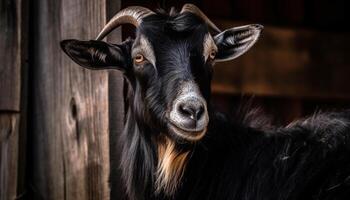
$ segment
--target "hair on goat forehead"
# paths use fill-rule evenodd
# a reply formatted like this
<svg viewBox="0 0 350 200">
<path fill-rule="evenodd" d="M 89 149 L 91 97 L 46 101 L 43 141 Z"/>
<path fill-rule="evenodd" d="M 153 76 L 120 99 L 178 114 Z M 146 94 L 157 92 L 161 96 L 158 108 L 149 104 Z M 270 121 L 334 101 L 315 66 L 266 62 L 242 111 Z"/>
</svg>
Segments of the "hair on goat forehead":
<svg viewBox="0 0 350 200">
<path fill-rule="evenodd" d="M 197 16 L 191 13 L 178 13 L 171 15 L 164 12 L 158 11 L 155 15 L 151 15 L 144 18 L 143 22 L 139 28 L 142 32 L 151 31 L 153 30 L 157 32 L 166 33 L 172 36 L 185 35 L 189 34 L 196 30 L 201 29 L 206 30 L 207 26 L 205 22 Z"/>
<path fill-rule="evenodd" d="M 189 55 L 193 56 L 195 55 L 203 55 L 203 45 L 205 37 L 208 33 L 208 28 L 204 21 L 192 13 L 179 13 L 171 15 L 159 12 L 153 15 L 147 16 L 137 30 L 139 37 L 143 36 L 148 40 L 156 56 L 157 68 L 161 66 L 167 62 L 166 66 L 181 66 L 185 66 L 185 61 Z M 201 57 L 196 56 L 199 60 L 197 61 L 201 61 Z M 184 64 L 180 65 L 176 62 L 181 62 Z"/>
</svg>

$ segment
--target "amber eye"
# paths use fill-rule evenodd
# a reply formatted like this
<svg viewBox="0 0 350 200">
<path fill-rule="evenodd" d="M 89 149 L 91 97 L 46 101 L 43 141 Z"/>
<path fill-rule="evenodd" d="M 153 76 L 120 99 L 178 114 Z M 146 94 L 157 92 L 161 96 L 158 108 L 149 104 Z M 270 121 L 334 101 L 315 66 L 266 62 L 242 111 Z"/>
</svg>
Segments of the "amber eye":
<svg viewBox="0 0 350 200">
<path fill-rule="evenodd" d="M 213 48 L 213 51 L 212 49 L 209 55 L 209 57 L 211 60 L 215 59 L 216 53 L 216 52 Z"/>
<path fill-rule="evenodd" d="M 137 64 L 141 64 L 145 59 L 143 55 L 141 54 L 137 54 L 134 58 L 134 63 Z"/>
</svg>

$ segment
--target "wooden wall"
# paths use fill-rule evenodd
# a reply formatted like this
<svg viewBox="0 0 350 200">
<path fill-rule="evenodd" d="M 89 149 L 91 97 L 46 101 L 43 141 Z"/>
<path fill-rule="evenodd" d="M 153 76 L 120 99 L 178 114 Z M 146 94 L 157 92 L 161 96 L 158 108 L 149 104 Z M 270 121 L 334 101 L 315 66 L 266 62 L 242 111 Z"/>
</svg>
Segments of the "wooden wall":
<svg viewBox="0 0 350 200">
<path fill-rule="evenodd" d="M 29 2 L 20 0 L 5 0 L 0 2 L 1 19 L 0 24 L 0 61 L 0 196 L 0 200 L 29 199 L 112 199 L 119 199 L 121 189 L 121 185 L 119 181 L 117 137 L 122 129 L 123 121 L 123 78 L 118 72 L 108 71 L 91 71 L 81 68 L 69 59 L 60 49 L 59 42 L 64 39 L 76 39 L 87 40 L 94 39 L 109 18 L 120 9 L 120 1 L 104 0 L 63 0 L 57 1 L 33 0 Z M 112 42 L 120 41 L 120 32 L 115 32 L 107 39 Z M 110 176 L 115 180 L 110 184 Z"/>
<path fill-rule="evenodd" d="M 33 82 L 32 89 L 33 106 L 31 112 L 31 129 L 30 135 L 32 147 L 32 171 L 31 178 L 35 197 L 45 199 L 107 199 L 110 193 L 108 184 L 109 166 L 109 146 L 108 93 L 108 75 L 106 71 L 93 72 L 79 67 L 63 54 L 58 43 L 63 39 L 76 38 L 87 40 L 95 37 L 106 22 L 106 6 L 105 1 L 97 1 L 69 0 L 55 1 L 37 0 L 34 12 L 33 20 L 40 23 L 33 23 L 33 34 L 32 59 L 33 73 L 31 78 Z"/>
<path fill-rule="evenodd" d="M 20 0 L 5 0 L 0 2 L 0 62 L 1 60 L 0 69 L 0 199 L 15 199 L 19 193 L 23 192 L 22 188 L 23 174 L 24 169 L 19 160 L 23 155 L 23 146 L 21 146 L 23 137 L 21 125 L 23 126 L 24 122 L 22 118 L 26 111 L 21 103 L 21 85 L 24 78 L 24 74 L 22 74 L 27 66 L 25 64 L 26 53 L 23 49 L 25 44 L 23 32 L 27 30 L 22 15 L 24 11 L 22 7 L 23 2 Z"/>
</svg>

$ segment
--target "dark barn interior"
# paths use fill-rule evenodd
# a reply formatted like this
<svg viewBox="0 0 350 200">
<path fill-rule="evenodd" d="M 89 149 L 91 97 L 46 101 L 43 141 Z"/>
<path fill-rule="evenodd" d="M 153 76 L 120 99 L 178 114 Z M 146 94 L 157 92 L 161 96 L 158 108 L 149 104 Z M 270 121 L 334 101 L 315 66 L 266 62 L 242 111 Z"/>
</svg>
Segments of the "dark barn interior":
<svg viewBox="0 0 350 200">
<path fill-rule="evenodd" d="M 346 0 L 281 0 L 198 0 L 194 1 L 172 0 L 165 1 L 153 0 L 60 0 L 56 1 L 36 0 L 1 0 L 0 5 L 0 192 L 0 200 L 31 199 L 124 199 L 123 185 L 120 181 L 118 135 L 122 132 L 124 116 L 124 100 L 122 96 L 126 83 L 119 72 L 112 71 L 94 72 L 80 68 L 66 57 L 60 50 L 59 43 L 62 39 L 73 38 L 88 40 L 93 39 L 109 19 L 120 9 L 133 5 L 141 5 L 152 9 L 163 8 L 168 11 L 173 6 L 179 10 L 184 3 L 193 3 L 202 9 L 222 30 L 230 27 L 253 23 L 263 24 L 265 28 L 261 38 L 253 48 L 244 55 L 231 62 L 220 63 L 216 65 L 212 85 L 212 98 L 216 108 L 232 116 L 243 107 L 257 107 L 277 125 L 286 125 L 296 119 L 320 112 L 346 109 L 350 109 L 350 59 L 350 44 L 348 20 L 350 16 Z M 108 36 L 107 41 L 118 42 L 134 34 L 134 27 L 124 26 Z"/>
</svg>

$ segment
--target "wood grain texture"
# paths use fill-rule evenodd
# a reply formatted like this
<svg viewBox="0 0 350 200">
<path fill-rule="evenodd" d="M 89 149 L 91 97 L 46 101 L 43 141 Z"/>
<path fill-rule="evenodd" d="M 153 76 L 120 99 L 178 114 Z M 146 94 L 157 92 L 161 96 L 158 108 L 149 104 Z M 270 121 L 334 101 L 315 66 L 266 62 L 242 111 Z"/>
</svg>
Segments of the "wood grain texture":
<svg viewBox="0 0 350 200">
<path fill-rule="evenodd" d="M 124 124 L 124 102 L 123 93 L 124 85 L 124 81 L 123 77 L 120 72 L 114 71 L 109 71 L 109 90 L 110 124 L 110 166 L 111 170 L 110 175 L 111 199 L 116 199 L 114 200 L 122 199 L 125 194 L 125 190 L 123 182 L 121 176 L 120 161 L 121 163 L 121 155 L 122 147 L 121 149 L 119 138 L 123 130 Z"/>
<path fill-rule="evenodd" d="M 347 33 L 329 33 L 305 30 L 281 28 L 266 26 L 260 39 L 255 46 L 244 55 L 231 62 L 219 63 L 215 67 L 215 73 L 213 81 L 213 91 L 216 93 L 240 93 L 255 94 L 265 96 L 285 96 L 302 97 L 333 98 L 350 98 L 350 81 L 349 77 L 350 71 L 350 61 L 348 58 L 350 55 L 350 40 Z M 237 24 L 229 21 L 216 21 L 222 27 L 226 28 L 237 26 Z"/>
<path fill-rule="evenodd" d="M 109 116 L 110 122 L 109 126 L 110 134 L 110 175 L 110 179 L 111 199 L 116 200 L 120 199 L 124 199 L 125 194 L 125 190 L 123 182 L 121 176 L 120 161 L 121 163 L 121 148 L 119 138 L 123 130 L 124 124 L 124 99 L 123 95 L 124 85 L 124 79 L 122 73 L 116 70 L 110 70 L 108 79 L 109 93 Z M 107 0 L 107 14 L 109 20 L 121 9 L 121 1 Z M 107 41 L 113 43 L 121 43 L 121 31 L 122 27 L 120 27 L 115 30 L 107 37 Z"/>
<path fill-rule="evenodd" d="M 21 0 L 2 0 L 0 3 L 0 68 L 0 110 L 19 111 L 20 107 L 20 83 L 21 45 L 20 37 L 21 35 Z"/>
<path fill-rule="evenodd" d="M 0 113 L 0 200 L 15 200 L 17 196 L 17 185 L 18 153 L 19 119 L 19 114 L 7 112 L 8 113 Z"/>
<path fill-rule="evenodd" d="M 23 63 L 22 54 L 22 46 L 23 48 L 22 39 L 23 32 L 22 25 L 22 0 L 2 0 L 0 3 L 0 70 L 0 200 L 13 200 L 17 198 L 18 193 L 22 192 L 23 189 L 18 189 L 19 179 L 23 180 L 23 170 L 19 170 L 18 160 L 19 158 L 19 137 L 21 97 L 21 68 Z"/>
<path fill-rule="evenodd" d="M 110 191 L 108 183 L 109 173 L 109 141 L 108 74 L 104 71 L 89 71 L 78 66 L 61 51 L 59 43 L 62 39 L 69 39 L 73 38 L 83 40 L 94 39 L 106 22 L 106 6 L 105 1 L 97 0 L 68 0 L 56 1 L 36 0 L 33 9 L 35 23 L 33 29 L 33 66 L 33 99 L 32 124 L 33 128 L 31 132 L 32 148 L 32 174 L 31 181 L 35 199 L 74 199 L 108 200 L 110 196 Z"/>
</svg>

